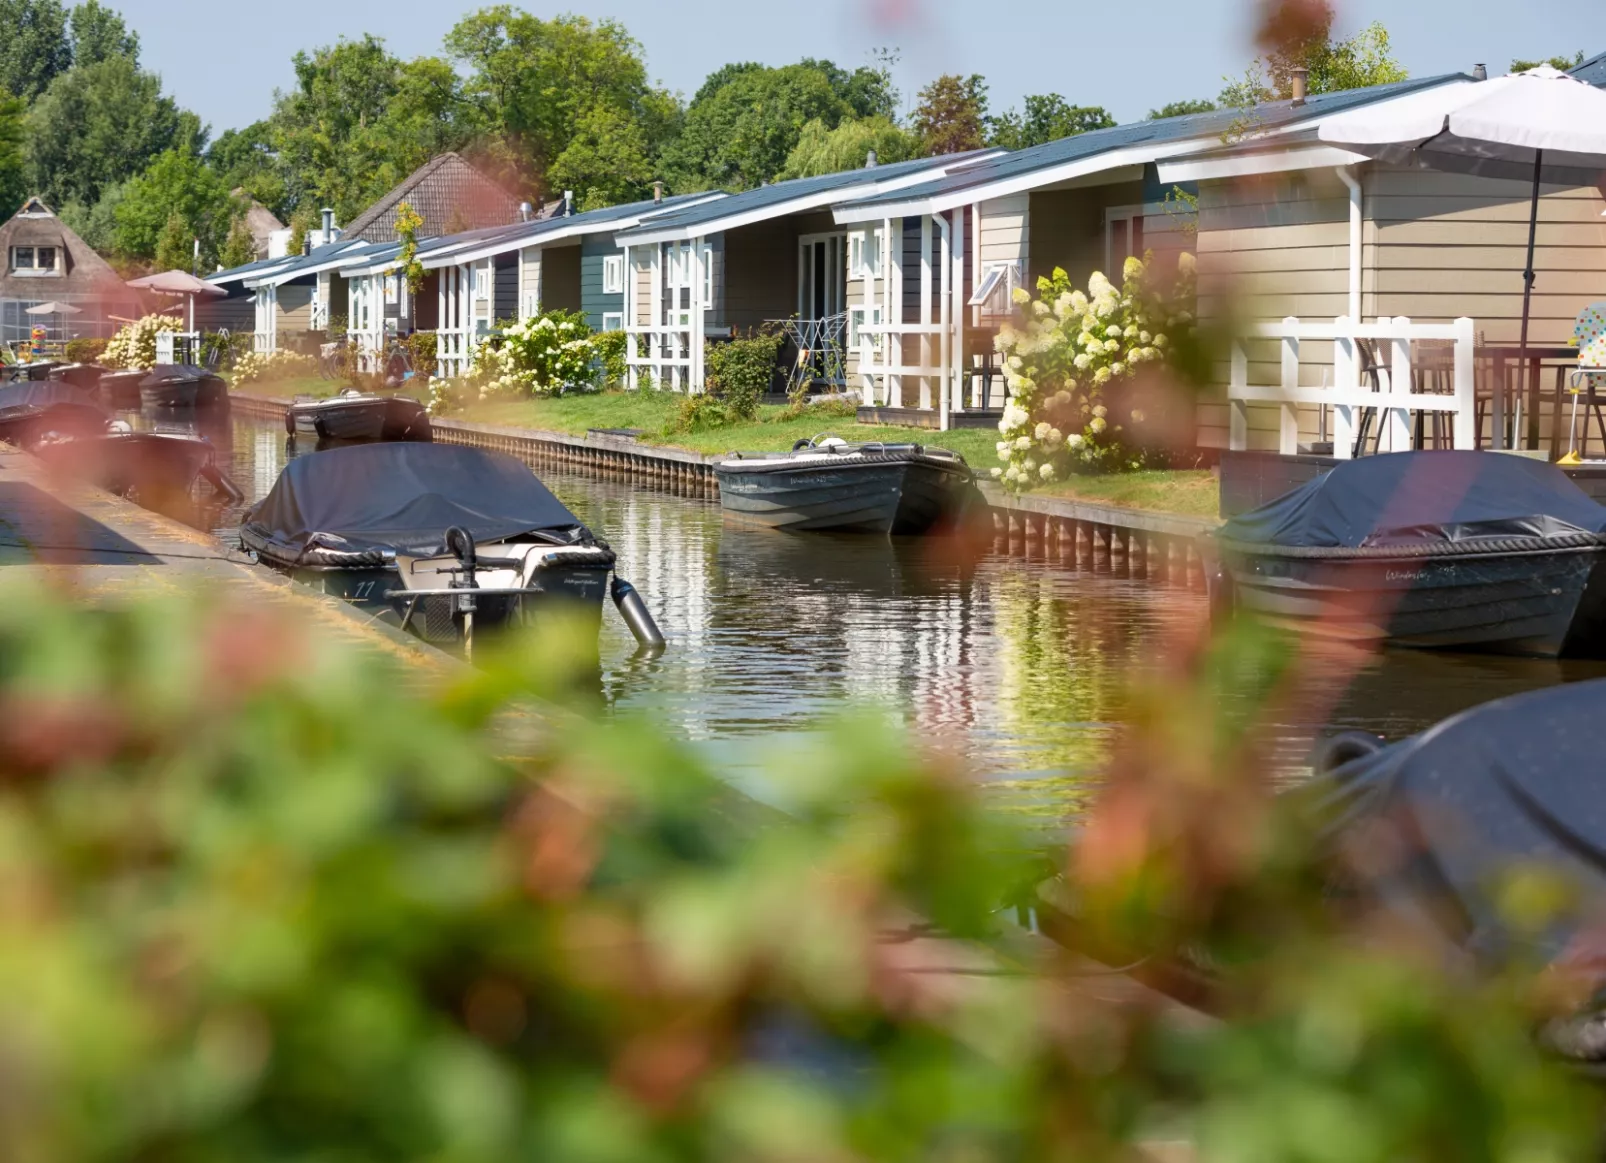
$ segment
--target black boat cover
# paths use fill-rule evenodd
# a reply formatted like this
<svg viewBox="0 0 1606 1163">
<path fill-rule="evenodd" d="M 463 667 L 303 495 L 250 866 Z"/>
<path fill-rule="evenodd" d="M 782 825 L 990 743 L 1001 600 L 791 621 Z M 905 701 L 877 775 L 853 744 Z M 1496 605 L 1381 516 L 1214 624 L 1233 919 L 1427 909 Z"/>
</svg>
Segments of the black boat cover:
<svg viewBox="0 0 1606 1163">
<path fill-rule="evenodd" d="M 413 443 L 381 443 L 317 452 L 291 461 L 267 496 L 246 515 L 243 528 L 261 540 L 298 555 L 315 546 L 353 552 L 391 549 L 405 556 L 426 557 L 445 554 L 445 531 L 455 525 L 466 529 L 476 541 L 497 540 L 535 531 L 557 531 L 578 528 L 582 524 L 521 462 L 509 456 L 459 446 Z"/>
<path fill-rule="evenodd" d="M 199 366 L 189 365 L 160 364 L 153 367 L 149 373 L 141 382 L 141 387 L 155 387 L 167 384 L 198 382 L 216 375 Z"/>
<path fill-rule="evenodd" d="M 64 404 L 88 406 L 93 400 L 84 390 L 64 381 L 37 380 L 8 383 L 0 386 L 0 412 L 21 408 L 41 409 Z"/>
<path fill-rule="evenodd" d="M 1480 959 L 1499 962 L 1516 953 L 1548 965 L 1564 955 L 1575 969 L 1587 970 L 1605 949 L 1584 957 L 1574 943 L 1577 926 L 1562 922 L 1536 933 L 1515 929 L 1500 903 L 1502 874 L 1538 867 L 1547 868 L 1573 886 L 1584 911 L 1598 920 L 1606 901 L 1606 687 L 1606 680 L 1595 680 L 1518 695 L 1470 710 L 1421 734 L 1347 764 L 1294 794 L 1311 797 L 1334 853 L 1357 835 L 1393 837 L 1380 850 L 1395 853 L 1393 860 L 1363 860 L 1362 887 L 1378 899 L 1416 919 L 1431 918 L 1441 935 Z"/>
<path fill-rule="evenodd" d="M 1541 537 L 1606 530 L 1606 509 L 1591 499 L 1559 469 L 1547 463 L 1511 454 L 1467 451 L 1424 451 L 1376 455 L 1342 462 L 1330 472 L 1261 507 L 1230 519 L 1219 532 L 1221 539 L 1241 543 L 1301 547 L 1355 548 L 1427 541 L 1454 542 L 1483 537 Z"/>
</svg>

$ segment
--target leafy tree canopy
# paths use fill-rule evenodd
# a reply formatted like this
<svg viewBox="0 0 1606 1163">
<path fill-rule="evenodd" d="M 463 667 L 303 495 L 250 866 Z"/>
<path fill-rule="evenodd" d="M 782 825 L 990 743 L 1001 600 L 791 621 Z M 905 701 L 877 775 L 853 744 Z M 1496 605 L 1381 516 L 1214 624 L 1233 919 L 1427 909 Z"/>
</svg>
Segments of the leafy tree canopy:
<svg viewBox="0 0 1606 1163">
<path fill-rule="evenodd" d="M 1011 110 L 992 120 L 992 144 L 1009 149 L 1022 149 L 1073 136 L 1093 130 L 1114 127 L 1118 122 L 1103 106 L 1073 106 L 1057 93 L 1025 96 L 1021 113 Z"/>
<path fill-rule="evenodd" d="M 56 77 L 28 113 L 30 181 L 35 191 L 59 203 L 74 201 L 91 206 L 109 186 L 139 174 L 156 155 L 173 148 L 199 151 L 206 135 L 195 115 L 179 109 L 172 99 L 162 95 L 159 77 L 143 71 L 128 56 L 116 55 L 101 61 L 69 70 Z"/>
<path fill-rule="evenodd" d="M 257 257 L 256 239 L 251 234 L 245 215 L 241 214 L 235 217 L 217 257 L 217 265 L 226 270 L 252 263 Z"/>
<path fill-rule="evenodd" d="M 190 238 L 201 239 L 202 269 L 212 269 L 236 217 L 245 209 L 232 197 L 222 178 L 199 157 L 188 150 L 176 149 L 161 154 L 144 173 L 129 182 L 115 213 L 117 249 L 123 256 L 139 258 L 156 257 L 165 270 L 174 264 L 165 262 L 161 247 L 164 236 L 172 233 L 172 220 L 176 217 L 187 248 Z M 191 261 L 187 251 L 180 266 L 187 270 Z"/>
<path fill-rule="evenodd" d="M 67 32 L 67 12 L 58 0 L 0 0 L 0 88 L 31 102 L 41 94 L 57 76 L 67 71 L 73 63 L 73 48 Z"/>
<path fill-rule="evenodd" d="M 865 165 L 869 150 L 875 150 L 879 163 L 886 164 L 910 160 L 921 156 L 921 139 L 913 131 L 900 127 L 884 116 L 846 120 L 834 129 L 828 128 L 823 121 L 815 120 L 804 126 L 797 144 L 788 157 L 781 176 L 788 179 L 818 176 L 855 169 Z"/>
<path fill-rule="evenodd" d="M 914 128 L 921 138 L 924 153 L 935 156 L 982 148 L 987 143 L 988 111 L 987 84 L 979 74 L 966 77 L 949 74 L 938 78 L 921 91 L 913 119 Z"/>
<path fill-rule="evenodd" d="M 1561 55 L 1539 60 L 1512 59 L 1509 72 L 1516 73 L 1523 72 L 1542 66 L 1547 66 L 1564 72 L 1572 70 L 1582 65 L 1585 59 L 1585 51 L 1579 50 L 1572 57 Z"/>
<path fill-rule="evenodd" d="M 0 95 L 0 221 L 10 217 L 22 204 L 27 197 L 25 158 L 25 105 L 21 98 Z"/>
<path fill-rule="evenodd" d="M 619 109 L 599 104 L 583 115 L 568 146 L 553 164 L 547 175 L 553 190 L 574 190 L 581 210 L 590 210 L 637 200 L 651 183 L 654 176 L 648 144 L 640 124 Z"/>
<path fill-rule="evenodd" d="M 1392 56 L 1390 36 L 1382 23 L 1374 22 L 1347 39 L 1335 40 L 1332 35 L 1333 10 L 1328 0 L 1304 0 L 1300 3 L 1283 3 L 1272 7 L 1258 37 L 1265 54 L 1251 65 L 1242 78 L 1228 81 L 1220 97 L 1221 105 L 1245 107 L 1269 100 L 1291 98 L 1293 91 L 1293 70 L 1302 67 L 1308 70 L 1308 93 L 1315 94 L 1356 89 L 1406 80 L 1409 72 Z"/>
<path fill-rule="evenodd" d="M 673 131 L 678 108 L 671 97 L 650 85 L 641 47 L 618 22 L 564 15 L 547 21 L 504 5 L 478 11 L 457 24 L 446 36 L 447 55 L 469 70 L 463 93 L 475 113 L 482 154 L 498 164 L 508 184 L 538 197 L 554 189 L 547 172 L 576 140 L 583 135 L 582 155 L 597 150 L 599 128 L 631 121 L 639 127 L 643 149 L 651 155 Z M 641 159 L 629 158 L 630 169 L 636 173 Z M 570 171 L 580 166 L 579 160 L 571 160 Z"/>
<path fill-rule="evenodd" d="M 776 68 L 741 64 L 720 71 L 726 79 L 717 88 L 706 82 L 687 110 L 680 137 L 665 151 L 664 166 L 677 191 L 718 188 L 737 190 L 753 187 L 781 175 L 807 124 L 817 120 L 829 130 L 858 115 L 860 109 L 881 109 L 889 82 L 864 78 L 867 68 L 851 74 L 827 62 L 807 61 Z"/>
<path fill-rule="evenodd" d="M 1210 112 L 1218 108 L 1216 102 L 1208 99 L 1191 99 L 1171 102 L 1149 112 L 1148 119 L 1153 120 Z"/>
<path fill-rule="evenodd" d="M 93 64 L 113 56 L 124 56 L 137 62 L 140 49 L 139 36 L 128 29 L 122 16 L 114 10 L 106 7 L 95 0 L 85 0 L 71 10 L 71 43 L 73 63 L 78 66 Z"/>
</svg>

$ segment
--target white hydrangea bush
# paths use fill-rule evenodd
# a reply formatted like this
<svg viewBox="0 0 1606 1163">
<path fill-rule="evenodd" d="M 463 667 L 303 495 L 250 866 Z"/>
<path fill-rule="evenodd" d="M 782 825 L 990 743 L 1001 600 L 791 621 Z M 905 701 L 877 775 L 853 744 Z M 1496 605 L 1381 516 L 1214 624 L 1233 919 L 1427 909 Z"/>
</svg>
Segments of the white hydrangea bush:
<svg viewBox="0 0 1606 1163">
<path fill-rule="evenodd" d="M 1014 294 L 1021 311 L 1020 322 L 1002 327 L 994 343 L 1002 358 L 1008 398 L 1000 424 L 997 450 L 1001 464 L 991 474 L 1012 492 L 1021 492 L 1081 472 L 1107 471 L 1137 464 L 1133 451 L 1141 448 L 1144 413 L 1123 398 L 1122 387 L 1147 365 L 1165 363 L 1173 355 L 1176 340 L 1193 329 L 1193 256 L 1182 255 L 1176 285 L 1167 296 L 1158 295 L 1149 284 L 1149 268 L 1142 259 L 1127 259 L 1119 289 L 1102 272 L 1092 274 L 1086 292 L 1073 288 L 1064 269 L 1038 281 L 1038 297 L 1020 288 Z"/>
<path fill-rule="evenodd" d="M 591 330 L 578 313 L 555 311 L 533 316 L 514 324 L 477 349 L 470 372 L 482 399 L 552 396 L 599 390 L 602 377 L 602 353 Z"/>
<path fill-rule="evenodd" d="M 240 356 L 236 361 L 232 373 L 232 383 L 240 386 L 256 383 L 265 383 L 310 376 L 318 372 L 318 361 L 313 357 L 289 351 L 259 352 L 253 351 Z"/>
<path fill-rule="evenodd" d="M 156 364 L 156 336 L 162 332 L 183 332 L 184 322 L 172 316 L 153 314 L 125 326 L 109 341 L 100 361 L 102 365 L 112 369 L 149 370 Z"/>
</svg>

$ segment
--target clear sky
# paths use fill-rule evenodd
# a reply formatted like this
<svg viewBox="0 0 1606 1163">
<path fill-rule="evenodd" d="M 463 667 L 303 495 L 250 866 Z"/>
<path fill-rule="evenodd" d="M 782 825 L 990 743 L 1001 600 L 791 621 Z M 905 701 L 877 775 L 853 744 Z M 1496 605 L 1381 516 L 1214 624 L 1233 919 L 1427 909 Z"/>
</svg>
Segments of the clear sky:
<svg viewBox="0 0 1606 1163">
<path fill-rule="evenodd" d="M 644 46 L 650 73 L 662 84 L 690 96 L 707 73 L 734 59 L 784 64 L 805 56 L 827 57 L 849 67 L 868 61 L 871 47 L 890 44 L 902 50 L 897 80 L 907 96 L 942 72 L 981 73 L 989 80 L 995 110 L 1015 104 L 1024 93 L 1059 92 L 1074 103 L 1106 105 L 1123 122 L 1171 100 L 1217 94 L 1224 74 L 1241 71 L 1248 60 L 1252 5 L 1248 0 L 1103 0 L 811 0 L 782 4 L 767 0 L 575 0 L 551 4 L 527 2 L 520 6 L 545 17 L 565 11 L 620 20 Z M 439 53 L 442 36 L 461 15 L 487 5 L 471 0 L 277 0 L 248 6 L 237 0 L 109 0 L 141 35 L 145 63 L 163 75 L 167 89 L 221 132 L 267 115 L 274 91 L 292 83 L 291 56 L 296 51 L 369 31 L 385 37 L 392 52 L 405 56 Z M 1336 0 L 1341 33 L 1381 19 L 1393 34 L 1397 56 L 1414 76 L 1468 69 L 1479 61 L 1502 73 L 1512 58 L 1606 52 L 1606 4 L 1594 0 Z"/>
</svg>

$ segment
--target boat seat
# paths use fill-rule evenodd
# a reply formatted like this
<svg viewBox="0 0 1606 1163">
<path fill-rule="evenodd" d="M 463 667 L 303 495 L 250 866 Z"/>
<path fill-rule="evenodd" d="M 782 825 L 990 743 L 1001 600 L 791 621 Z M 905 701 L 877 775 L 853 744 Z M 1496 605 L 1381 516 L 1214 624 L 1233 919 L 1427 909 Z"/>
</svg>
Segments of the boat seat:
<svg viewBox="0 0 1606 1163">
<path fill-rule="evenodd" d="M 566 546 L 535 542 L 512 542 L 508 543 L 484 543 L 476 546 L 476 553 L 481 562 L 476 568 L 476 581 L 481 589 L 521 589 L 529 586 L 537 572 L 559 553 L 571 560 L 578 554 L 611 560 L 610 552 L 597 546 Z M 400 572 L 404 587 L 410 589 L 444 589 L 456 578 L 460 563 L 454 555 L 425 559 L 399 559 Z"/>
</svg>

